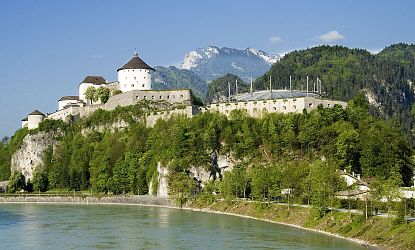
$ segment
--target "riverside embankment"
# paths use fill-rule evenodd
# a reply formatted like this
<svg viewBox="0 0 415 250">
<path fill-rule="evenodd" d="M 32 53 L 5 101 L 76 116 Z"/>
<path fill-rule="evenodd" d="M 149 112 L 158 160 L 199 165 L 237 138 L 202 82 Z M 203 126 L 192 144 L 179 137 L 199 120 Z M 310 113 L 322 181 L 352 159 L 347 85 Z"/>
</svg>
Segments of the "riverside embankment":
<svg viewBox="0 0 415 250">
<path fill-rule="evenodd" d="M 208 206 L 199 205 L 194 203 L 182 208 L 188 210 L 212 213 L 225 214 L 287 225 L 353 241 L 369 248 L 406 249 L 413 249 L 415 242 L 415 227 L 413 223 L 407 224 L 395 224 L 391 218 L 385 218 L 371 217 L 366 221 L 362 215 L 339 212 L 328 213 L 321 218 L 317 216 L 314 210 L 306 207 L 296 207 L 292 206 L 289 210 L 286 206 L 253 202 L 223 201 L 218 201 Z M 0 203 L 45 203 L 84 204 L 138 205 L 143 206 L 153 206 L 175 208 L 179 208 L 174 201 L 167 198 L 161 198 L 150 196 L 82 196 L 32 195 L 28 196 L 24 195 L 18 196 L 0 196 Z"/>
</svg>

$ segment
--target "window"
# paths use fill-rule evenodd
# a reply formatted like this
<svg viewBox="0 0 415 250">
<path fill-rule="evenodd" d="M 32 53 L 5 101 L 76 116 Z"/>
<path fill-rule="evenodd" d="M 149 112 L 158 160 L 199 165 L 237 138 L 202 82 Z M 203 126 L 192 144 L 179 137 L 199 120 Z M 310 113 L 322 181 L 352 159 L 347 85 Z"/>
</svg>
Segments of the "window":
<svg viewBox="0 0 415 250">
<path fill-rule="evenodd" d="M 183 98 L 183 95 L 180 95 L 180 98 Z"/>
<path fill-rule="evenodd" d="M 327 107 L 330 107 L 330 104 L 327 104 Z"/>
<path fill-rule="evenodd" d="M 296 109 L 297 109 L 296 105 L 293 105 L 293 108 Z"/>
<path fill-rule="evenodd" d="M 278 109 L 275 107 L 273 107 L 274 111 L 276 111 Z"/>
<path fill-rule="evenodd" d="M 286 110 L 286 106 L 283 106 L 283 110 Z"/>
<path fill-rule="evenodd" d="M 139 96 L 136 96 L 137 101 L 139 98 Z"/>
<path fill-rule="evenodd" d="M 143 85 L 142 83 L 142 87 L 145 87 L 144 83 Z"/>
<path fill-rule="evenodd" d="M 147 96 L 144 96 L 144 99 L 147 99 Z"/>
<path fill-rule="evenodd" d="M 162 99 L 162 96 L 160 94 L 159 99 Z"/>
<path fill-rule="evenodd" d="M 171 97 L 168 95 L 167 98 L 168 99 Z"/>
<path fill-rule="evenodd" d="M 131 87 L 134 87 L 134 84 L 131 84 Z"/>
<path fill-rule="evenodd" d="M 152 96 L 152 99 L 154 99 L 154 96 Z"/>
<path fill-rule="evenodd" d="M 136 77 L 134 77 L 134 80 L 136 80 Z"/>
<path fill-rule="evenodd" d="M 310 108 L 314 106 L 313 105 L 312 103 L 308 103 L 310 104 L 308 105 Z"/>
</svg>

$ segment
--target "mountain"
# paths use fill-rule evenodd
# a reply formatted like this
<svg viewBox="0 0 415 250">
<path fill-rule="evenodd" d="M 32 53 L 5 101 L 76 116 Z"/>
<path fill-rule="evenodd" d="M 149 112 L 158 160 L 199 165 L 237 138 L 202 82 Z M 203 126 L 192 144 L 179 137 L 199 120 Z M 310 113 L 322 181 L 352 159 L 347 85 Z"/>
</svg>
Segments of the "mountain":
<svg viewBox="0 0 415 250">
<path fill-rule="evenodd" d="M 415 99 L 414 95 L 415 67 L 415 44 L 394 44 L 374 55 L 363 49 L 352 49 L 340 46 L 320 46 L 308 49 L 290 52 L 271 67 L 270 71 L 255 81 L 254 85 L 255 89 L 266 89 L 269 83 L 269 76 L 272 75 L 273 83 L 273 88 L 283 88 L 288 86 L 290 74 L 293 80 L 293 87 L 298 89 L 305 88 L 306 76 L 310 77 L 312 86 L 317 77 L 321 80 L 325 97 L 347 101 L 359 92 L 363 93 L 371 105 L 371 113 L 384 118 L 396 118 L 404 129 L 408 132 L 414 129 L 414 117 L 411 112 Z"/>
<path fill-rule="evenodd" d="M 208 84 L 208 88 L 207 101 L 210 102 L 217 102 L 226 101 L 228 97 L 229 93 L 229 89 L 230 89 L 230 95 L 234 95 L 236 91 L 236 81 L 238 84 L 238 93 L 241 93 L 249 91 L 249 85 L 246 83 L 239 77 L 235 75 L 230 74 L 226 74 L 226 75 L 218 78 L 212 81 Z M 229 88 L 228 83 L 230 84 L 230 88 Z"/>
<path fill-rule="evenodd" d="M 183 69 L 179 69 L 173 66 L 168 67 L 156 66 L 154 76 L 154 89 L 164 90 L 171 89 L 179 89 L 188 88 L 192 89 L 192 90 L 195 95 L 203 100 L 205 100 L 207 93 L 207 82 L 201 79 L 193 72 L 189 70 Z"/>
<path fill-rule="evenodd" d="M 228 73 L 240 76 L 244 81 L 249 81 L 251 77 L 255 78 L 263 74 L 269 69 L 271 65 L 277 62 L 280 58 L 280 56 L 271 54 L 252 48 L 248 48 L 244 50 L 240 50 L 226 47 L 220 48 L 213 46 L 210 46 L 201 48 L 191 51 L 186 54 L 180 69 L 185 69 L 193 71 L 202 79 L 209 82 L 214 79 L 227 74 Z"/>
</svg>

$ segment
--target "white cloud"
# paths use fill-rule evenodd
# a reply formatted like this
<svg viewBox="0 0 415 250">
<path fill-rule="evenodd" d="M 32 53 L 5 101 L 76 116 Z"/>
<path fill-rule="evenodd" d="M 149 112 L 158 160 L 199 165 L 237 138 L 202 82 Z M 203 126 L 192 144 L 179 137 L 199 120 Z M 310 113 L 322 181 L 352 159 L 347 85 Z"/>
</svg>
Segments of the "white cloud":
<svg viewBox="0 0 415 250">
<path fill-rule="evenodd" d="M 283 41 L 281 37 L 275 36 L 273 36 L 269 38 L 269 41 L 274 44 L 277 43 L 282 42 Z"/>
<path fill-rule="evenodd" d="M 319 36 L 319 39 L 324 42 L 331 42 L 344 39 L 344 36 L 339 33 L 338 31 L 334 30 L 335 31 L 330 31 L 324 34 Z"/>
</svg>

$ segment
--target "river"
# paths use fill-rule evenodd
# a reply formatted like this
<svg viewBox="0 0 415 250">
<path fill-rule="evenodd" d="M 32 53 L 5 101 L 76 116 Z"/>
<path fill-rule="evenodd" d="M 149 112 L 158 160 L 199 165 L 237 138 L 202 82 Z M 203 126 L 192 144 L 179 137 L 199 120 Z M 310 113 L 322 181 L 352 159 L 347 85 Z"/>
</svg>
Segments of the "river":
<svg viewBox="0 0 415 250">
<path fill-rule="evenodd" d="M 233 216 L 166 208 L 116 205 L 78 205 L 56 204 L 0 204 L 0 249 L 145 249 L 365 249 L 353 242 L 317 233 L 282 225 Z"/>
</svg>

